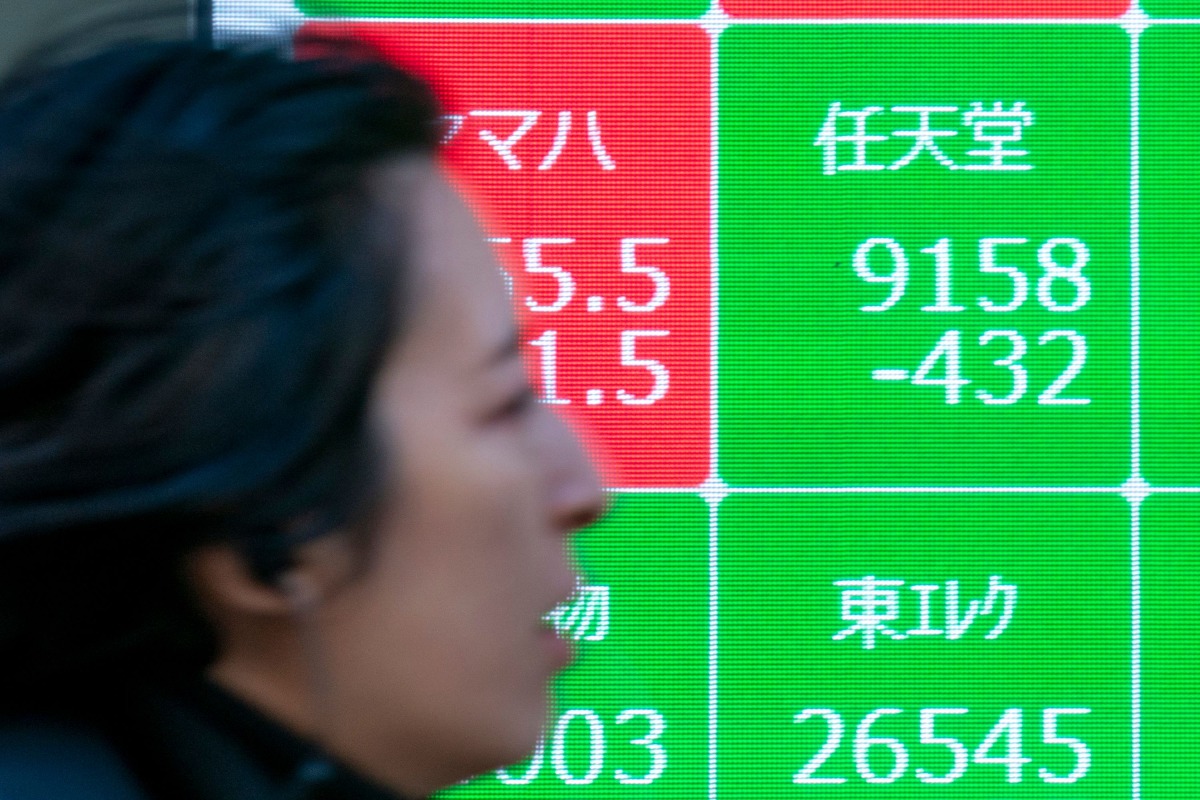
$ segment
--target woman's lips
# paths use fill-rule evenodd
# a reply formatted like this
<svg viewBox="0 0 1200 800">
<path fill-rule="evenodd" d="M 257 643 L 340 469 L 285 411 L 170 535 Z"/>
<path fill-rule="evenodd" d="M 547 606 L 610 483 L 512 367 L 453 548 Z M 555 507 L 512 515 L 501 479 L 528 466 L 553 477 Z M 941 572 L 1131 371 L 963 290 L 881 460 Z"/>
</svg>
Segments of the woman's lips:
<svg viewBox="0 0 1200 800">
<path fill-rule="evenodd" d="M 552 668 L 556 672 L 568 666 L 574 660 L 575 650 L 574 643 L 559 633 L 551 624 L 544 624 L 539 635 L 542 646 L 547 655 L 547 659 Z"/>
</svg>

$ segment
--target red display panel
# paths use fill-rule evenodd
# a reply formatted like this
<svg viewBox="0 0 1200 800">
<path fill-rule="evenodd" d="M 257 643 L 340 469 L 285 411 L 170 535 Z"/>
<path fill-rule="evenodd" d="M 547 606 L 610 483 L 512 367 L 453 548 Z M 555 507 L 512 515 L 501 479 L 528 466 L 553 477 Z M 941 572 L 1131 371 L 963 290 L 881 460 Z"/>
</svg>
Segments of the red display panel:
<svg viewBox="0 0 1200 800">
<path fill-rule="evenodd" d="M 888 18 L 1103 18 L 1119 17 L 1129 9 L 1129 0 L 723 0 L 722 7 L 730 16 L 752 18 L 845 18 L 849 19 Z"/>
<path fill-rule="evenodd" d="M 579 25 L 352 23 L 309 23 L 298 36 L 350 35 L 371 42 L 399 64 L 431 80 L 445 104 L 444 160 L 463 189 L 481 200 L 486 226 L 512 283 L 531 374 L 544 400 L 576 420 L 598 447 L 609 486 L 693 486 L 707 478 L 710 460 L 710 183 L 710 41 L 700 28 L 681 25 Z"/>
</svg>

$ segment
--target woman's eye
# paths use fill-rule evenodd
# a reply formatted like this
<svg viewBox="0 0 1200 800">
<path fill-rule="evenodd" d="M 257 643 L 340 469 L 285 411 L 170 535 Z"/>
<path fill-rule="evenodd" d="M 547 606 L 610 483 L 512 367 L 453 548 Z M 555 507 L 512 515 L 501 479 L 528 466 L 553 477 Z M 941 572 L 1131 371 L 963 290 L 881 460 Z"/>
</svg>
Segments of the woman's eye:
<svg viewBox="0 0 1200 800">
<path fill-rule="evenodd" d="M 536 397 L 531 389 L 525 389 L 511 397 L 493 412 L 491 419 L 499 422 L 514 419 L 521 416 L 536 404 Z"/>
</svg>

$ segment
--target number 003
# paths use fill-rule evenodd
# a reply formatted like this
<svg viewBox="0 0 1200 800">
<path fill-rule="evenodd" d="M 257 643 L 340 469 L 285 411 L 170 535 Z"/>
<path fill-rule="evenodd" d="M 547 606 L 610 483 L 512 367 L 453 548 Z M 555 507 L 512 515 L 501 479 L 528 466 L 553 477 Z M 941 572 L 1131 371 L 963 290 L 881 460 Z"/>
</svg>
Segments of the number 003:
<svg viewBox="0 0 1200 800">
<path fill-rule="evenodd" d="M 588 709 L 571 709 L 561 714 L 548 732 L 549 760 L 554 774 L 562 783 L 572 786 L 592 785 L 604 774 L 607 748 L 605 725 L 598 712 Z M 625 785 L 648 785 L 659 779 L 667 767 L 667 754 L 660 740 L 666 728 L 666 720 L 660 712 L 650 709 L 627 709 L 616 714 L 614 726 L 629 727 L 631 735 L 627 737 L 628 744 L 646 751 L 639 772 L 630 772 L 620 766 L 612 772 L 617 783 Z M 547 740 L 543 738 L 523 772 L 515 775 L 503 768 L 495 773 L 500 782 L 509 786 L 526 786 L 539 777 L 546 758 Z M 576 753 L 568 757 L 568 739 L 578 743 L 581 737 L 587 744 L 586 760 Z"/>
</svg>

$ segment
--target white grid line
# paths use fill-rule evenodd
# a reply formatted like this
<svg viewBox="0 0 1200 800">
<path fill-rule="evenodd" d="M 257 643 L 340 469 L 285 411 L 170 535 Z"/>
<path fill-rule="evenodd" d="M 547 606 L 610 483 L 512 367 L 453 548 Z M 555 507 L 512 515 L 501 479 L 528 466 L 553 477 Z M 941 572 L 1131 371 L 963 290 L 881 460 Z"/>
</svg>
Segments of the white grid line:
<svg viewBox="0 0 1200 800">
<path fill-rule="evenodd" d="M 718 676 L 719 627 L 718 622 L 719 594 L 718 521 L 719 499 L 709 498 L 707 504 L 709 513 L 708 526 L 709 625 L 708 632 L 708 683 L 707 792 L 708 800 L 717 800 Z"/>
<path fill-rule="evenodd" d="M 707 486 L 714 487 L 720 483 L 718 472 L 718 377 L 719 284 L 718 261 L 719 143 L 719 41 L 723 27 L 711 26 L 707 28 L 709 44 L 710 151 L 709 236 L 710 288 L 709 410 L 709 464 Z M 719 609 L 718 509 L 722 495 L 709 493 L 707 497 L 709 516 L 709 621 L 707 783 L 708 800 L 717 800 L 717 776 Z M 713 0 L 710 11 L 720 11 L 719 0 Z"/>
<path fill-rule="evenodd" d="M 1145 28 L 1144 21 L 1129 25 L 1127 29 L 1130 35 L 1130 284 L 1130 326 L 1131 469 L 1133 474 L 1132 482 L 1144 482 L 1141 471 L 1140 386 L 1140 40 Z M 1131 616 L 1131 698 L 1131 799 L 1141 799 L 1141 653 L 1140 630 L 1140 513 L 1146 494 L 1128 496 L 1131 504 L 1131 588 L 1130 592 Z"/>
<path fill-rule="evenodd" d="M 1141 672 L 1141 569 L 1140 546 L 1142 500 L 1136 500 L 1131 503 L 1131 541 L 1130 545 L 1131 567 L 1130 575 L 1131 585 L 1130 601 L 1131 605 L 1131 734 L 1130 756 L 1131 760 L 1131 800 L 1141 800 L 1141 705 L 1142 695 Z"/>
<path fill-rule="evenodd" d="M 1131 470 L 1133 481 L 1142 480 L 1141 459 L 1140 396 L 1140 145 L 1140 40 L 1144 28 L 1142 23 L 1134 23 L 1127 28 L 1130 34 L 1130 225 L 1129 257 L 1130 261 L 1130 378 Z"/>
</svg>

